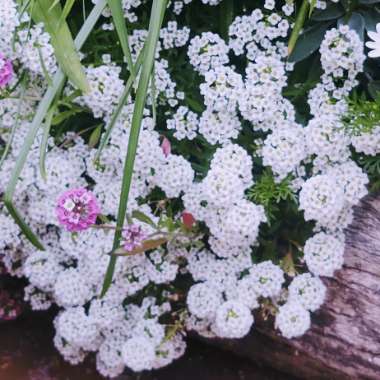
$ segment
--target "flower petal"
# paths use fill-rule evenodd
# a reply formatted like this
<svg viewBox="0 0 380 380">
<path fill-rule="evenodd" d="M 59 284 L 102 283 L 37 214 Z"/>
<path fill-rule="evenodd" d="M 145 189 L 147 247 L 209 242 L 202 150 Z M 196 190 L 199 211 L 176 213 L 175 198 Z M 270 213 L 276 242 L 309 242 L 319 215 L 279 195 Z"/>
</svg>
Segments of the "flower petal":
<svg viewBox="0 0 380 380">
<path fill-rule="evenodd" d="M 371 51 L 368 53 L 368 55 L 370 58 L 375 58 L 380 57 L 380 49 L 376 49 Z"/>
</svg>

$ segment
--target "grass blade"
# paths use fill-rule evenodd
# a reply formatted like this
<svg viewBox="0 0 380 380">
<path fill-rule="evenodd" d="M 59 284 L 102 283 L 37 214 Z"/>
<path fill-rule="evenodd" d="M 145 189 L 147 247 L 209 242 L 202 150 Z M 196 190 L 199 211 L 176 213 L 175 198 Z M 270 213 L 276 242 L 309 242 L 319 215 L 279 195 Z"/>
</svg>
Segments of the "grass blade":
<svg viewBox="0 0 380 380">
<path fill-rule="evenodd" d="M 44 25 L 51 38 L 51 43 L 54 49 L 57 60 L 64 73 L 65 73 L 73 84 L 84 92 L 88 92 L 90 90 L 89 85 L 79 58 L 71 33 L 67 24 L 62 18 L 63 14 L 61 6 L 58 2 L 54 7 L 51 7 L 51 0 L 35 0 L 34 6 L 31 10 L 31 16 L 36 23 L 42 22 Z"/>
<path fill-rule="evenodd" d="M 52 106 L 48 112 L 45 119 L 43 137 L 42 135 L 42 140 L 40 146 L 40 156 L 39 163 L 40 171 L 42 178 L 46 181 L 47 176 L 46 173 L 46 164 L 45 166 L 46 159 L 47 147 L 48 139 L 52 122 L 52 121 L 56 107 Z"/>
<path fill-rule="evenodd" d="M 133 85 L 136 79 L 136 75 L 139 73 L 143 58 L 143 54 L 144 48 L 140 53 L 138 57 L 134 66 L 134 70 L 131 74 L 128 79 L 123 93 L 115 110 L 112 115 L 109 125 L 104 133 L 94 159 L 94 162 L 97 163 L 100 161 L 100 157 L 102 152 L 104 148 L 107 144 L 109 140 L 110 135 L 125 104 L 131 91 Z"/>
<path fill-rule="evenodd" d="M 37 237 L 25 222 L 13 204 L 13 198 L 17 183 L 19 177 L 25 164 L 28 154 L 43 120 L 56 95 L 63 84 L 65 80 L 65 76 L 60 68 L 53 78 L 53 84 L 48 89 L 38 107 L 28 132 L 12 173 L 11 179 L 7 185 L 3 199 L 5 205 L 11 215 L 19 226 L 21 230 L 32 244 L 39 249 L 43 250 L 44 248 Z M 100 16 L 106 4 L 106 0 L 100 0 L 94 7 L 88 18 L 82 27 L 75 41 L 76 48 L 80 49 L 90 33 Z"/>
<path fill-rule="evenodd" d="M 304 24 L 309 7 L 309 1 L 307 0 L 303 0 L 303 2 L 299 11 L 297 15 L 293 30 L 289 39 L 288 48 L 288 56 L 292 53 L 297 41 Z"/>
<path fill-rule="evenodd" d="M 126 216 L 127 206 L 133 171 L 143 113 L 146 102 L 148 88 L 154 62 L 156 48 L 163 19 L 167 4 L 167 0 L 154 0 L 152 5 L 148 36 L 146 42 L 144 50 L 144 57 L 142 69 L 136 96 L 128 147 L 124 167 L 121 192 L 119 206 L 118 210 L 116 227 L 113 244 L 113 251 L 119 247 L 121 238 L 122 230 Z M 111 285 L 116 263 L 117 256 L 111 256 L 103 284 L 101 295 L 103 297 Z"/>
<path fill-rule="evenodd" d="M 156 101 L 156 95 L 157 91 L 156 90 L 155 71 L 155 66 L 153 65 L 152 73 L 151 78 L 151 92 L 152 110 L 152 114 L 154 125 L 156 125 L 157 118 L 157 114 L 156 110 L 157 106 Z"/>
<path fill-rule="evenodd" d="M 63 24 L 66 20 L 75 2 L 75 0 L 66 0 L 66 2 L 62 11 L 61 17 L 59 21 L 58 28 L 59 29 L 61 28 Z"/>
<path fill-rule="evenodd" d="M 121 0 L 108 0 L 108 4 L 111 10 L 113 20 L 120 42 L 123 52 L 127 62 L 130 73 L 134 76 L 134 67 L 130 49 L 128 39 L 128 33 L 126 25 L 123 11 L 122 7 Z"/>
</svg>

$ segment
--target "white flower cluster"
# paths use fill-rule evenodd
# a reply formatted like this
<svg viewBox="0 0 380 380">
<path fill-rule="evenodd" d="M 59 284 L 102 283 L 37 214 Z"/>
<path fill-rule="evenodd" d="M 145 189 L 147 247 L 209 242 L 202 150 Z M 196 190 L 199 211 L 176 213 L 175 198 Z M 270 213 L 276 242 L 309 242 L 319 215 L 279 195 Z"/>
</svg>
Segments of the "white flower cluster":
<svg viewBox="0 0 380 380">
<path fill-rule="evenodd" d="M 191 111 L 185 106 L 180 106 L 177 110 L 172 119 L 167 120 L 167 128 L 174 130 L 174 135 L 179 141 L 186 138 L 190 140 L 194 139 L 197 135 L 197 128 L 199 123 L 197 114 Z"/>
<path fill-rule="evenodd" d="M 357 152 L 366 154 L 367 155 L 375 156 L 380 153 L 380 126 L 376 126 L 369 134 L 364 132 L 356 136 L 356 135 L 351 137 L 351 141 L 353 146 Z"/>
<path fill-rule="evenodd" d="M 12 57 L 14 55 L 12 46 L 15 30 L 19 26 L 20 22 L 20 18 L 17 9 L 17 3 L 12 0 L 7 1 L 1 1 L 0 4 L 0 50 L 4 55 L 8 57 Z"/>
<path fill-rule="evenodd" d="M 223 39 L 216 34 L 209 32 L 204 32 L 201 36 L 197 36 L 191 39 L 188 51 L 190 62 L 199 73 L 203 75 L 207 73 L 210 69 L 214 69 L 229 62 L 228 53 L 228 48 Z"/>
<path fill-rule="evenodd" d="M 95 68 L 91 67 L 86 69 L 86 75 L 90 85 L 91 91 L 87 94 L 85 94 L 75 100 L 80 105 L 89 107 L 96 118 L 109 118 L 117 104 L 124 88 L 124 83 L 119 77 L 121 70 L 121 68 L 115 65 L 110 64 L 108 65 L 103 65 Z"/>
<path fill-rule="evenodd" d="M 170 49 L 176 47 L 181 47 L 187 44 L 190 34 L 190 28 L 186 27 L 179 29 L 176 21 L 170 21 L 165 28 L 160 29 L 160 39 L 162 40 L 163 48 L 166 49 Z"/>
</svg>

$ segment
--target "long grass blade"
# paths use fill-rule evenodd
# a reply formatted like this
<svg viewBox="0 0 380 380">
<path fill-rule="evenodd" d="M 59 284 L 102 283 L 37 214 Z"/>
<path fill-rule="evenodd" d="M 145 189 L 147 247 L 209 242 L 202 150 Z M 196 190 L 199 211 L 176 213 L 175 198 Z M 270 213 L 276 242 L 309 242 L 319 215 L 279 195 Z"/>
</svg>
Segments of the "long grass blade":
<svg viewBox="0 0 380 380">
<path fill-rule="evenodd" d="M 63 12 L 60 3 L 57 4 L 53 7 L 51 7 L 51 0 L 35 0 L 34 8 L 31 11 L 31 16 L 36 23 L 42 22 L 44 25 L 51 38 L 51 43 L 54 49 L 56 58 L 63 71 L 74 85 L 79 88 L 84 92 L 88 92 L 90 90 L 88 82 L 78 54 L 69 28 L 66 21 L 62 20 Z"/>
<path fill-rule="evenodd" d="M 127 62 L 130 73 L 134 76 L 134 67 L 131 52 L 129 45 L 128 38 L 128 31 L 126 25 L 123 11 L 122 7 L 121 0 L 108 0 L 108 4 L 111 10 L 113 20 L 120 42 L 123 52 Z"/>
<path fill-rule="evenodd" d="M 113 244 L 113 250 L 119 247 L 121 238 L 122 230 L 126 216 L 127 206 L 133 171 L 143 113 L 146 102 L 148 88 L 150 79 L 152 72 L 155 57 L 155 53 L 161 27 L 167 4 L 167 0 L 154 0 L 152 5 L 148 36 L 146 42 L 144 53 L 144 57 L 142 69 L 136 96 L 128 147 L 124 167 L 121 192 L 117 217 L 116 227 Z M 111 285 L 116 263 L 117 256 L 111 256 L 105 277 L 101 294 L 102 298 Z"/>
<path fill-rule="evenodd" d="M 39 165 L 41 177 L 46 181 L 47 177 L 46 172 L 46 164 L 45 166 L 48 141 L 49 136 L 53 118 L 56 107 L 52 106 L 49 110 L 45 118 L 44 129 L 42 138 L 40 146 L 40 152 Z"/>
<path fill-rule="evenodd" d="M 60 29 L 65 21 L 66 21 L 67 17 L 69 14 L 76 0 L 67 0 L 62 11 L 61 17 L 59 21 L 58 29 Z"/>
<path fill-rule="evenodd" d="M 139 73 L 143 58 L 143 49 L 137 58 L 136 62 L 134 66 L 134 74 L 131 73 L 128 79 L 124 90 L 121 96 L 117 106 L 111 117 L 108 127 L 104 133 L 97 151 L 94 160 L 95 163 L 99 163 L 101 154 L 108 142 L 112 131 L 118 119 L 123 108 L 126 103 L 136 79 L 136 75 Z"/>
<path fill-rule="evenodd" d="M 309 6 L 309 1 L 307 0 L 303 0 L 303 2 L 299 11 L 297 15 L 296 19 L 291 35 L 289 39 L 288 48 L 288 56 L 292 53 L 297 41 L 305 21 L 308 12 Z"/>
<path fill-rule="evenodd" d="M 65 76 L 60 68 L 54 77 L 52 86 L 49 86 L 43 98 L 38 107 L 28 132 L 25 138 L 23 146 L 17 160 L 3 198 L 4 203 L 9 212 L 19 226 L 21 230 L 32 244 L 42 251 L 44 248 L 35 234 L 31 230 L 13 204 L 13 198 L 18 180 L 26 161 L 28 154 L 46 114 L 60 88 L 64 85 Z M 106 4 L 106 0 L 100 0 L 94 7 L 88 18 L 82 27 L 75 41 L 75 45 L 77 49 L 81 48 L 100 16 Z"/>
</svg>

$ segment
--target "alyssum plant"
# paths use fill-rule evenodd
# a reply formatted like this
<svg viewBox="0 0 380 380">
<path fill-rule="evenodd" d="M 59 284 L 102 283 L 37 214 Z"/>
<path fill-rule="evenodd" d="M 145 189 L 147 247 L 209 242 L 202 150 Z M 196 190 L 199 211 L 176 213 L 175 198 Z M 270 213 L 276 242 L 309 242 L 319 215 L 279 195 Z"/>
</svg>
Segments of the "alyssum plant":
<svg viewBox="0 0 380 380">
<path fill-rule="evenodd" d="M 324 302 L 326 290 L 321 277 L 332 276 L 343 265 L 344 230 L 352 219 L 352 209 L 369 190 L 380 187 L 380 130 L 378 124 L 378 61 L 364 56 L 365 39 L 372 58 L 379 55 L 380 14 L 377 2 L 185 0 L 108 0 L 88 1 L 0 0 L 0 104 L 1 126 L 0 192 L 4 201 L 0 206 L 0 246 L 2 259 L 10 275 L 28 278 L 24 296 L 35 310 L 45 310 L 55 303 L 60 310 L 55 319 L 55 344 L 66 360 L 74 364 L 95 352 L 98 371 L 106 377 L 117 377 L 127 366 L 135 372 L 165 366 L 184 353 L 186 331 L 194 330 L 205 337 L 242 338 L 254 327 L 254 316 L 261 315 L 288 339 L 304 335 L 311 323 L 312 315 Z"/>
</svg>

